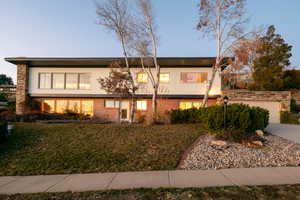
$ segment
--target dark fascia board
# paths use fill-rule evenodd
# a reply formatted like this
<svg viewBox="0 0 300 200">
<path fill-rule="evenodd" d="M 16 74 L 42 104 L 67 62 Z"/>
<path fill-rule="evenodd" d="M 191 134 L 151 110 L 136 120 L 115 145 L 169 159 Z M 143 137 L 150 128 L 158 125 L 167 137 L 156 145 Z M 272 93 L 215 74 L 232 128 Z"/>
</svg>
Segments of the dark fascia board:
<svg viewBox="0 0 300 200">
<path fill-rule="evenodd" d="M 5 58 L 6 61 L 16 65 L 19 64 L 27 64 L 31 67 L 56 67 L 60 68 L 61 67 L 65 68 L 68 67 L 87 67 L 85 68 L 94 67 L 108 67 L 114 62 L 118 62 L 124 66 L 124 58 L 120 57 L 100 58 L 44 58 L 14 57 L 11 58 Z M 212 67 L 215 61 L 215 57 L 161 57 L 157 59 L 161 67 Z M 136 67 L 140 67 L 140 58 L 130 58 L 129 61 L 131 66 Z"/>
<path fill-rule="evenodd" d="M 120 96 L 111 94 L 30 94 L 31 97 L 40 98 L 120 98 Z M 203 99 L 204 97 L 204 95 L 158 95 L 158 98 L 163 99 L 163 98 L 168 99 Z M 142 94 L 140 94 L 135 96 L 137 97 L 135 98 L 151 99 L 152 97 L 152 95 Z M 212 95 L 214 96 L 209 96 L 209 99 L 216 99 L 220 97 L 220 95 Z"/>
</svg>

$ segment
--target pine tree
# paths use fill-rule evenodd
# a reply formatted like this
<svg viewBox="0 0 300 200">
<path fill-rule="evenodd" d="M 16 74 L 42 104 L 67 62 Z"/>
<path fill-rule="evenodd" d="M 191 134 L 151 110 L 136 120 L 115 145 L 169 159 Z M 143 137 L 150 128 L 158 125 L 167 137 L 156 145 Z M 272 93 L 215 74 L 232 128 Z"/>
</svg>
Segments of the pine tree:
<svg viewBox="0 0 300 200">
<path fill-rule="evenodd" d="M 266 35 L 261 38 L 261 46 L 257 50 L 258 56 L 254 63 L 254 70 L 253 77 L 254 83 L 251 89 L 260 90 L 269 90 L 273 91 L 278 90 L 284 90 L 284 71 L 290 64 L 289 58 L 292 56 L 291 51 L 293 46 L 288 45 L 282 38 L 280 34 L 275 33 L 276 29 L 273 25 L 268 28 Z"/>
</svg>

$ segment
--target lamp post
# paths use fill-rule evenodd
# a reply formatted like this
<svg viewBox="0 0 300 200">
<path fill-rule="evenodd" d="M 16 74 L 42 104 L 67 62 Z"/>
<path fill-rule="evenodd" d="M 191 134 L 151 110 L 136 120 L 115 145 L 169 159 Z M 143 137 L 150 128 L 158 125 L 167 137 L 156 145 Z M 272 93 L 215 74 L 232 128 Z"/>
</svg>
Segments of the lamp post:
<svg viewBox="0 0 300 200">
<path fill-rule="evenodd" d="M 223 97 L 224 109 L 224 128 L 226 131 L 226 121 L 227 111 L 227 107 L 229 99 L 227 96 L 225 96 Z"/>
</svg>

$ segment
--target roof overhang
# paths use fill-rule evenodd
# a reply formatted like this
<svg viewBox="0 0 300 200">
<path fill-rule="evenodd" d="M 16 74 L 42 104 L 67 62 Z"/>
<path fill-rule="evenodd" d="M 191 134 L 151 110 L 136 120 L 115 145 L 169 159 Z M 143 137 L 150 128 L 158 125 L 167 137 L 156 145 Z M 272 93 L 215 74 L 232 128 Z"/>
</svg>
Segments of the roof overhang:
<svg viewBox="0 0 300 200">
<path fill-rule="evenodd" d="M 14 57 L 9 58 L 5 58 L 6 61 L 16 65 L 21 64 L 27 64 L 31 67 L 64 67 L 62 68 L 71 67 L 109 67 L 113 63 L 117 62 L 124 66 L 125 62 L 125 59 L 120 57 L 108 58 L 44 58 Z M 171 68 L 176 67 L 212 67 L 215 62 L 215 57 L 161 57 L 157 59 L 161 67 L 167 67 Z M 130 58 L 129 60 L 131 67 L 141 67 L 141 58 Z"/>
</svg>

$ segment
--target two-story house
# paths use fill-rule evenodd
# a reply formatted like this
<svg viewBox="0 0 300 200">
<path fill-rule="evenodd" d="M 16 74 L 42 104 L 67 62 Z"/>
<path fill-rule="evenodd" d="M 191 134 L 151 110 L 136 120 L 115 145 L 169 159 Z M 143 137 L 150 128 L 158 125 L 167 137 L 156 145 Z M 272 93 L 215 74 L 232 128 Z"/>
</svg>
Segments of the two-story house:
<svg viewBox="0 0 300 200">
<path fill-rule="evenodd" d="M 109 66 L 115 61 L 124 62 L 124 58 L 35 58 L 19 57 L 15 58 L 7 58 L 4 60 L 17 65 L 17 75 L 16 110 L 17 114 L 24 114 L 24 109 L 20 103 L 24 101 L 27 95 L 42 102 L 42 112 L 61 113 L 66 110 L 70 110 L 110 120 L 117 120 L 119 116 L 119 106 L 121 109 L 121 119 L 125 121 L 130 119 L 130 105 L 129 100 L 125 99 L 119 101 L 118 95 L 108 94 L 101 88 L 97 79 L 107 77 L 111 69 Z M 163 114 L 172 109 L 186 109 L 201 106 L 208 80 L 212 72 L 212 68 L 215 58 L 159 58 L 159 63 L 161 67 L 158 106 L 158 112 Z M 136 108 L 140 115 L 150 115 L 152 110 L 151 101 L 152 95 L 151 84 L 147 73 L 143 71 L 138 59 L 132 58 L 130 61 L 135 79 L 139 86 L 139 89 L 136 96 L 137 99 Z M 209 105 L 214 105 L 221 94 L 221 79 L 219 73 L 216 78 L 209 97 Z"/>
</svg>

